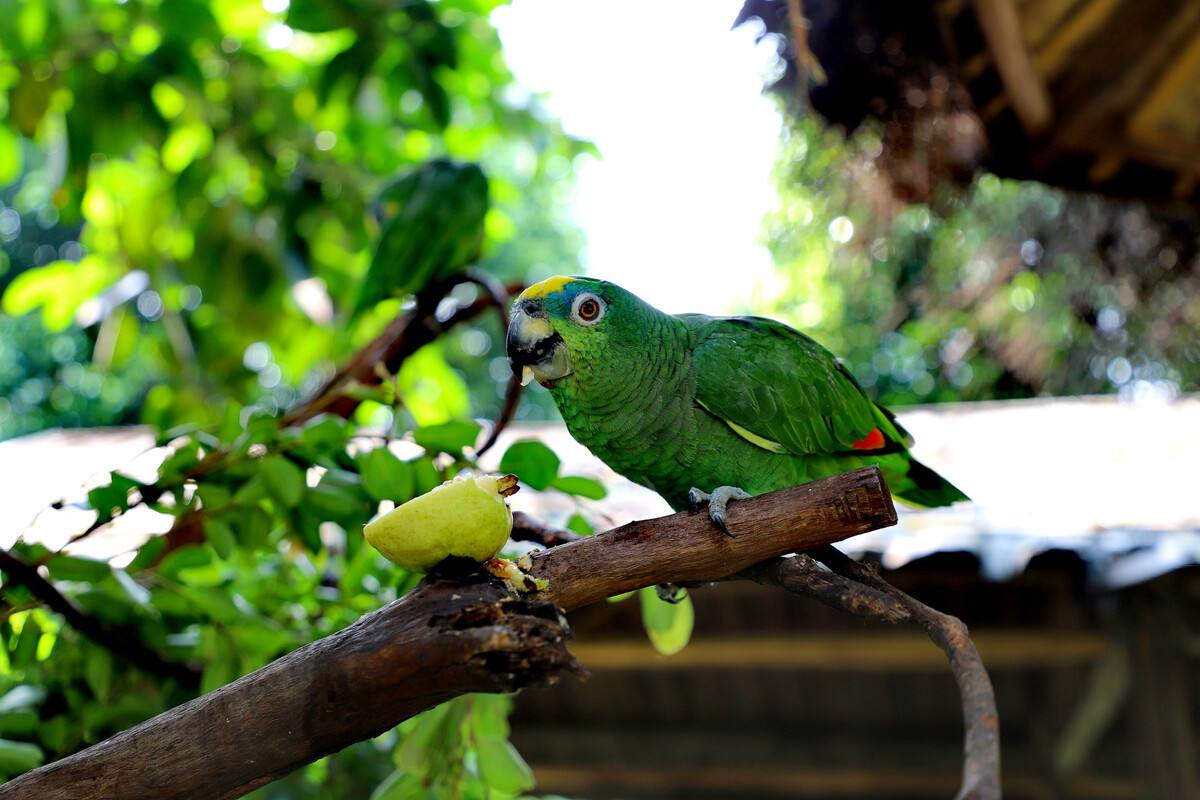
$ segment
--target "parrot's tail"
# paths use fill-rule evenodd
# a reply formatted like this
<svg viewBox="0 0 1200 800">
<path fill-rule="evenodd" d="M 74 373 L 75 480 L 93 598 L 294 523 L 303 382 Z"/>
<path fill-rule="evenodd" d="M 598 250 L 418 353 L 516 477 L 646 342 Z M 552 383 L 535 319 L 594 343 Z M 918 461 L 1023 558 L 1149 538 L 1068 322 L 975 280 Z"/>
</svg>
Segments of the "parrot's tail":
<svg viewBox="0 0 1200 800">
<path fill-rule="evenodd" d="M 907 472 L 901 485 L 891 488 L 895 497 L 911 505 L 926 508 L 946 506 L 971 499 L 958 488 L 934 471 L 909 455 Z"/>
</svg>

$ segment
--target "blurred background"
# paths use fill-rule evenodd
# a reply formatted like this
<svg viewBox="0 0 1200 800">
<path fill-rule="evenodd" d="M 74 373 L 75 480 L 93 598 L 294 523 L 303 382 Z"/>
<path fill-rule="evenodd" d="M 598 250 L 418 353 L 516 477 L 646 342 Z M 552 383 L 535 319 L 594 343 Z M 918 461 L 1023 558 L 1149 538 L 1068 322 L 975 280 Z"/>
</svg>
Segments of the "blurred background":
<svg viewBox="0 0 1200 800">
<path fill-rule="evenodd" d="M 814 335 L 917 435 L 916 455 L 963 486 L 975 504 L 902 516 L 900 526 L 846 542 L 848 552 L 880 562 L 896 585 L 970 625 L 997 688 L 1010 798 L 1200 798 L 1200 502 L 1200 399 L 1200 5 L 1156 0 L 727 0 L 702 3 L 494 0 L 0 0 L 0 478 L 0 541 L 85 613 L 130 632 L 180 670 L 155 674 L 75 630 L 7 570 L 0 591 L 0 774 L 10 776 L 75 751 L 341 627 L 411 588 L 415 580 L 360 545 L 362 521 L 467 466 L 551 465 L 517 497 L 522 508 L 583 533 L 666 511 L 660 499 L 612 474 L 567 437 L 545 392 L 533 386 L 514 409 L 500 320 L 505 293 L 550 275 L 586 273 L 622 284 L 666 311 L 773 315 Z M 765 588 L 735 584 L 693 592 L 694 635 L 674 656 L 636 599 L 578 612 L 575 649 L 593 679 L 517 696 L 504 763 L 482 765 L 472 707 L 413 721 L 257 791 L 256 797 L 948 797 L 956 790 L 962 739 L 957 697 L 942 655 L 917 632 L 882 629 Z M 481 454 L 493 421 L 513 415 L 497 446 Z"/>
</svg>

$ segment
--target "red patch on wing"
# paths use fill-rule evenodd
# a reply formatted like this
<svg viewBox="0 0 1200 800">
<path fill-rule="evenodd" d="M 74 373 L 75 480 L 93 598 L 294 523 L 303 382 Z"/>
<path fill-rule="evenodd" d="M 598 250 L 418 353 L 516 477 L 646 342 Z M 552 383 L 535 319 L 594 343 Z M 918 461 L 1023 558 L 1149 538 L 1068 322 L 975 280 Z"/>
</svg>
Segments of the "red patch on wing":
<svg viewBox="0 0 1200 800">
<path fill-rule="evenodd" d="M 852 445 L 853 449 L 862 450 L 875 450 L 883 448 L 886 444 L 885 439 L 880 429 L 875 428 L 866 436 L 855 441 Z"/>
</svg>

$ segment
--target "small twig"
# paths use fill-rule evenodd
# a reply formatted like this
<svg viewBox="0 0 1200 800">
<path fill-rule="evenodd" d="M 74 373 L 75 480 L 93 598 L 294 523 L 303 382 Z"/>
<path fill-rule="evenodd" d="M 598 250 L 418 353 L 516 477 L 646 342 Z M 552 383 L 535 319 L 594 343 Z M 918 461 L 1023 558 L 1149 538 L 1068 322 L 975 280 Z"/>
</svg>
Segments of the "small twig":
<svg viewBox="0 0 1200 800">
<path fill-rule="evenodd" d="M 998 714 L 991 681 L 965 626 L 959 619 L 930 608 L 888 583 L 874 570 L 851 559 L 830 544 L 809 551 L 813 556 L 835 572 L 883 595 L 907 612 L 912 623 L 921 627 L 946 654 L 961 695 L 965 730 L 962 786 L 955 800 L 998 800 L 1001 796 Z"/>
<path fill-rule="evenodd" d="M 512 420 L 518 407 L 523 387 L 517 377 L 513 375 L 507 384 L 502 408 L 483 444 L 476 451 L 476 458 L 482 455 L 493 446 L 502 432 Z M 509 324 L 508 304 L 510 295 L 507 288 L 494 279 L 484 273 L 472 271 L 467 274 L 467 278 L 481 288 L 494 305 L 500 319 L 501 330 L 506 331 Z"/>
<path fill-rule="evenodd" d="M 494 423 L 485 442 L 476 450 L 476 457 L 481 456 L 495 444 L 500 434 L 512 420 L 518 407 L 523 388 L 519 380 L 514 376 L 510 380 L 506 389 L 503 406 L 500 413 Z"/>
<path fill-rule="evenodd" d="M 133 630 L 109 625 L 88 615 L 62 594 L 32 566 L 6 550 L 0 550 L 0 568 L 11 582 L 24 586 L 45 606 L 61 615 L 70 626 L 94 642 L 148 672 L 162 677 L 173 678 L 189 689 L 199 688 L 201 674 L 187 666 L 167 659 L 145 645 Z"/>
<path fill-rule="evenodd" d="M 547 548 L 575 541 L 584 537 L 569 530 L 559 529 L 546 525 L 523 512 L 518 511 L 513 513 L 513 528 L 511 534 L 511 538 L 517 541 L 533 542 Z"/>
<path fill-rule="evenodd" d="M 761 584 L 777 586 L 793 593 L 808 596 L 838 610 L 892 624 L 911 620 L 911 615 L 905 607 L 889 595 L 823 568 L 809 555 L 801 553 L 791 557 L 783 557 L 760 563 L 731 577 L 731 579 L 748 579 Z"/>
</svg>

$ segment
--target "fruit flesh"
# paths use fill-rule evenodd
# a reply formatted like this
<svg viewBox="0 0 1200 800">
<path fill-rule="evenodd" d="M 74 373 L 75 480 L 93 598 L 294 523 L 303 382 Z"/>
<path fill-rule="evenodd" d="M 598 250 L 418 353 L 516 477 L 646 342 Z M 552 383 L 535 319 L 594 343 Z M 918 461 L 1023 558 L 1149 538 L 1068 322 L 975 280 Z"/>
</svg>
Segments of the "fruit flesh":
<svg viewBox="0 0 1200 800">
<path fill-rule="evenodd" d="M 515 490 L 515 477 L 486 475 L 479 477 L 462 477 L 453 479 L 377 518 L 364 527 L 365 539 L 390 560 L 412 571 L 427 572 L 448 556 L 459 556 L 482 562 L 492 558 L 506 542 L 512 529 L 512 514 L 505 501 L 505 496 Z"/>
</svg>

